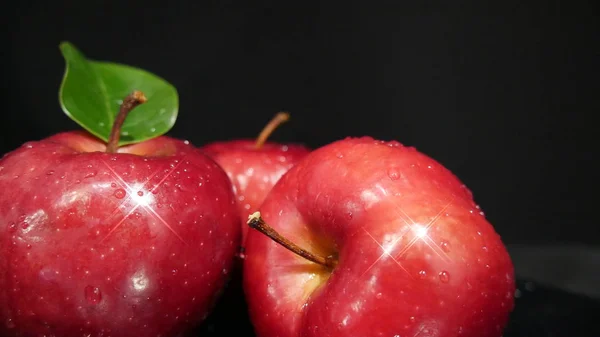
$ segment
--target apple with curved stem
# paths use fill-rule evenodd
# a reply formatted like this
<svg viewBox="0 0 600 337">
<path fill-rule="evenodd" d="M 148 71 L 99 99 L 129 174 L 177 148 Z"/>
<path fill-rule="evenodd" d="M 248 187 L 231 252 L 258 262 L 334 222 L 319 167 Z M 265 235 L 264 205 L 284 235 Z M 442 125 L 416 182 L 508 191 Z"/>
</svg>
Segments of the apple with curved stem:
<svg viewBox="0 0 600 337">
<path fill-rule="evenodd" d="M 267 142 L 268 138 L 281 123 L 288 121 L 290 115 L 286 112 L 280 112 L 266 125 L 259 135 L 256 140 L 244 139 L 216 142 L 210 143 L 200 148 L 212 158 L 225 170 L 232 182 L 237 199 L 237 203 L 242 221 L 242 245 L 245 239 L 247 231 L 245 221 L 250 214 L 256 211 L 272 187 L 280 178 L 286 172 L 311 151 L 306 146 L 299 144 L 283 144 L 275 142 Z"/>
<path fill-rule="evenodd" d="M 411 147 L 406 147 L 397 142 L 384 142 L 368 137 L 339 140 L 315 150 L 285 174 L 273 188 L 258 211 L 249 217 L 247 224 L 256 229 L 248 233 L 243 271 L 243 281 L 251 319 L 259 337 L 415 336 L 500 337 L 514 305 L 514 272 L 511 260 L 499 236 L 474 201 L 471 192 L 457 177 L 438 162 Z"/>
<path fill-rule="evenodd" d="M 215 162 L 189 143 L 165 135 L 125 146 L 119 146 L 120 129 L 128 113 L 147 100 L 143 92 L 135 91 L 124 99 L 107 143 L 85 132 L 63 132 L 39 141 L 29 142 L 0 159 L 0 313 L 0 336 L 177 336 L 201 322 L 210 311 L 227 281 L 241 237 L 239 216 L 230 182 L 226 174 Z"/>
</svg>

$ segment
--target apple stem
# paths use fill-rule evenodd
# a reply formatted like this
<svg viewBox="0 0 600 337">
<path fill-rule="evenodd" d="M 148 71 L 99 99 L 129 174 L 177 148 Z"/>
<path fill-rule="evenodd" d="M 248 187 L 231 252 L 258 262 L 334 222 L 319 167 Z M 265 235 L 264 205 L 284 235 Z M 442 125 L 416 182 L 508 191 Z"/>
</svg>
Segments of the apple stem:
<svg viewBox="0 0 600 337">
<path fill-rule="evenodd" d="M 324 266 L 332 270 L 337 264 L 337 258 L 332 255 L 325 257 L 314 254 L 300 247 L 281 235 L 265 222 L 262 218 L 260 212 L 255 212 L 249 216 L 247 224 L 252 228 L 257 230 L 281 245 L 285 248 L 302 257 L 316 263 Z"/>
<path fill-rule="evenodd" d="M 285 122 L 289 120 L 290 116 L 288 112 L 278 112 L 271 120 L 263 129 L 259 135 L 256 140 L 255 147 L 256 149 L 260 149 L 264 144 L 268 138 L 278 126 Z"/>
<path fill-rule="evenodd" d="M 114 121 L 109 138 L 106 149 L 106 153 L 113 153 L 117 152 L 118 148 L 119 139 L 120 139 L 121 128 L 128 114 L 136 107 L 141 104 L 146 102 L 147 99 L 142 91 L 135 90 L 124 99 L 120 107 L 119 113 L 117 115 Z"/>
</svg>

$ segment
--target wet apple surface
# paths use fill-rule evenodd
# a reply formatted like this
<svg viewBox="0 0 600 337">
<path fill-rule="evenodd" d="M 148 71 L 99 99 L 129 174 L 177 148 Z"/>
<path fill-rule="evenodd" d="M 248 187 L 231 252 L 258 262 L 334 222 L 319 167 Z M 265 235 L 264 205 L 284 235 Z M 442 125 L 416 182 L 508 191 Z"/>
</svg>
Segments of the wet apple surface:
<svg viewBox="0 0 600 337">
<path fill-rule="evenodd" d="M 242 228 L 242 245 L 243 247 L 249 226 L 245 223 L 249 215 L 256 212 L 272 188 L 283 175 L 310 152 L 309 148 L 303 144 L 281 143 L 266 140 L 279 125 L 289 120 L 290 116 L 287 112 L 280 112 L 269 121 L 255 140 L 251 139 L 238 139 L 212 142 L 201 147 L 201 150 L 217 162 L 229 176 L 237 199 Z"/>
<path fill-rule="evenodd" d="M 411 147 L 406 147 L 396 142 L 384 142 L 365 137 L 341 140 L 315 150 L 283 176 L 259 209 L 264 221 L 289 240 L 319 256 L 337 256 L 337 264 L 330 268 L 314 263 L 287 250 L 258 231 L 252 230 L 248 233 L 244 271 L 244 284 L 251 318 L 258 336 L 412 336 L 416 335 L 435 336 L 500 337 L 513 307 L 515 283 L 513 265 L 503 243 L 476 203 L 467 187 L 442 165 Z"/>
<path fill-rule="evenodd" d="M 220 164 L 231 179 L 237 199 L 240 217 L 244 220 L 259 207 L 277 181 L 292 167 L 311 151 L 301 144 L 282 144 L 271 142 L 263 144 L 260 148 L 255 148 L 255 140 L 243 140 L 211 143 L 201 148 L 204 152 Z M 244 242 L 248 229 L 245 221 L 241 221 L 242 243 Z"/>
<path fill-rule="evenodd" d="M 240 240 L 240 224 L 234 196 L 227 176 L 217 164 L 188 143 L 164 136 L 133 145 L 121 147 L 116 154 L 103 152 L 107 145 L 81 132 L 66 132 L 35 142 L 30 142 L 3 157 L 0 163 L 0 268 L 0 335 L 112 336 L 153 335 L 173 336 L 198 323 L 208 314 L 227 278 Z"/>
</svg>

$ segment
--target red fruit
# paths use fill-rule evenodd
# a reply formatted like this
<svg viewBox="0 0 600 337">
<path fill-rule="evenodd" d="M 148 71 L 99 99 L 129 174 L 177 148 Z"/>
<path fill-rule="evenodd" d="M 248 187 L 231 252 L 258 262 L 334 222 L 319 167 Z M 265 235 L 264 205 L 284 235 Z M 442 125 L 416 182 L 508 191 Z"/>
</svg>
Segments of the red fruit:
<svg viewBox="0 0 600 337">
<path fill-rule="evenodd" d="M 283 144 L 275 142 L 266 142 L 267 138 L 280 123 L 286 121 L 290 116 L 286 113 L 280 113 L 267 125 L 256 140 L 244 139 L 216 142 L 208 144 L 201 148 L 205 153 L 211 157 L 225 170 L 232 182 L 237 199 L 237 203 L 242 221 L 242 243 L 244 242 L 248 228 L 245 223 L 249 215 L 256 211 L 268 193 L 282 175 L 307 155 L 310 151 L 306 146 L 299 144 Z"/>
<path fill-rule="evenodd" d="M 118 153 L 106 153 L 106 144 L 83 133 L 67 132 L 36 142 L 30 142 L 3 157 L 0 162 L 0 305 L 0 336 L 175 336 L 204 319 L 222 288 L 232 264 L 240 240 L 239 218 L 229 179 L 217 164 L 188 143 L 164 136 L 118 149 Z"/>
<path fill-rule="evenodd" d="M 500 337 L 513 306 L 515 285 L 512 262 L 500 238 L 474 201 L 470 192 L 455 175 L 431 158 L 410 147 L 405 147 L 396 142 L 384 142 L 365 137 L 341 140 L 315 150 L 284 175 L 248 224 L 257 227 L 272 226 L 280 235 L 308 251 L 318 264 L 299 256 L 254 229 L 248 233 L 243 273 L 250 316 L 259 337 L 405 336 L 470 337 Z"/>
</svg>

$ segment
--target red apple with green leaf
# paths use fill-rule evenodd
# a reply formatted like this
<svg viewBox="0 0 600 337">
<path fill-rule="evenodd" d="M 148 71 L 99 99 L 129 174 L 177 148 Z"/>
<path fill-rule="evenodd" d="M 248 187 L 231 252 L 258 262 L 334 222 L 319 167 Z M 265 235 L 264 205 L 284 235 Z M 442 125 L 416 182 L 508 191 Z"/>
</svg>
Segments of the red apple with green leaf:
<svg viewBox="0 0 600 337">
<path fill-rule="evenodd" d="M 199 323 L 210 311 L 226 281 L 241 237 L 239 216 L 229 178 L 216 163 L 189 143 L 163 135 L 174 125 L 178 109 L 178 99 L 176 89 L 160 78 L 143 70 L 119 64 L 87 60 L 72 44 L 62 43 L 61 48 L 67 67 L 61 87 L 60 98 L 63 110 L 86 130 L 60 133 L 42 140 L 29 142 L 4 156 L 0 162 L 0 315 L 0 336 L 177 336 Z"/>
<path fill-rule="evenodd" d="M 310 149 L 303 144 L 281 143 L 267 140 L 274 130 L 282 123 L 289 119 L 289 114 L 285 112 L 280 112 L 267 124 L 256 139 L 242 139 L 214 142 L 201 147 L 204 152 L 212 158 L 225 170 L 232 182 L 237 199 L 237 203 L 242 221 L 242 245 L 245 239 L 248 228 L 245 222 L 249 215 L 256 211 L 275 183 L 292 167 L 309 153 Z"/>
<path fill-rule="evenodd" d="M 248 233 L 243 271 L 245 292 L 252 322 L 259 337 L 429 336 L 444 337 L 500 337 L 514 305 L 514 272 L 511 260 L 499 236 L 476 204 L 470 191 L 454 174 L 433 159 L 411 147 L 406 147 L 395 141 L 386 142 L 364 137 L 340 140 L 315 150 L 287 172 L 273 188 L 257 213 L 250 216 L 248 223 L 254 229 Z"/>
</svg>

